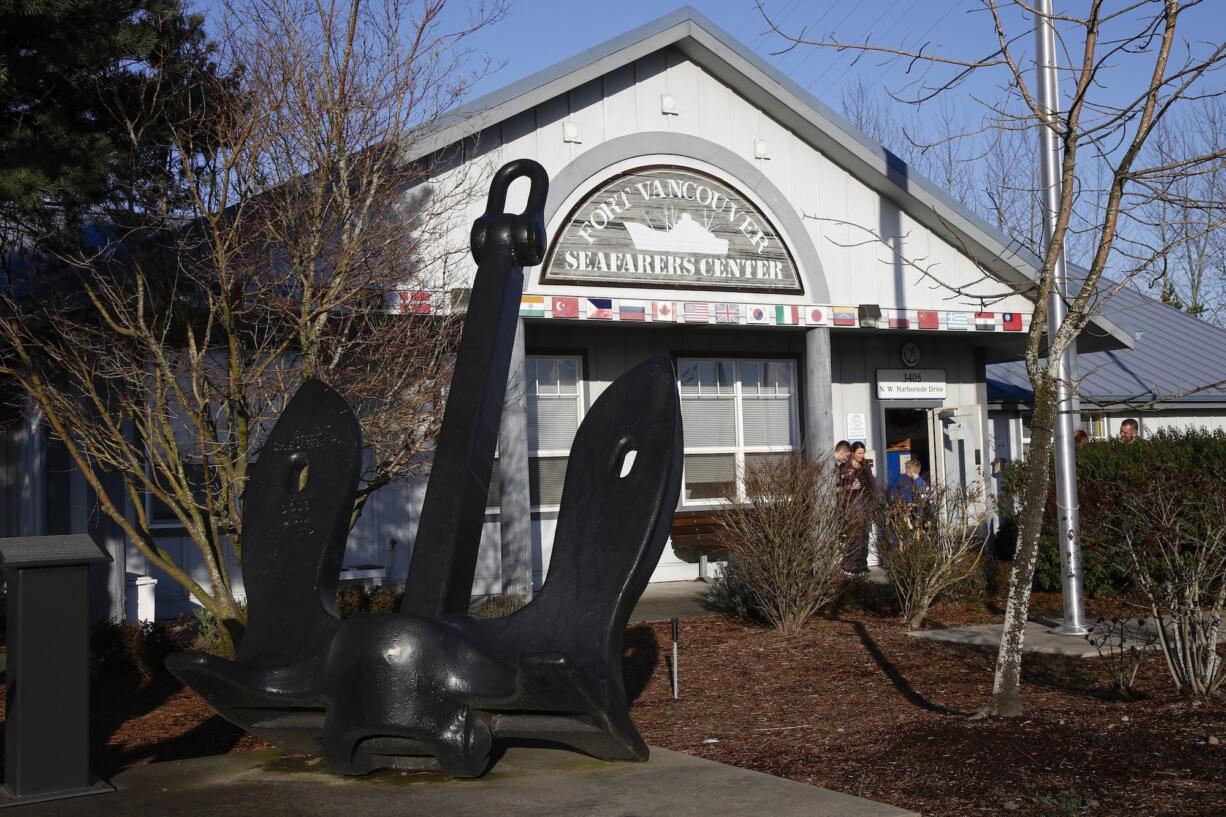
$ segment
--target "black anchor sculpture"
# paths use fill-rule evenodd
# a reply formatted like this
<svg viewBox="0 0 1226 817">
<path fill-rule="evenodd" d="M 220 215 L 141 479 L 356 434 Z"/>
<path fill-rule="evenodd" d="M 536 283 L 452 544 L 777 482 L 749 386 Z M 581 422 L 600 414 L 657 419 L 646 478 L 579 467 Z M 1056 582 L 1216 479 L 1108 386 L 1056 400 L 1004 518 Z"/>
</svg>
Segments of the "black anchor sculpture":
<svg viewBox="0 0 1226 817">
<path fill-rule="evenodd" d="M 525 266 L 540 263 L 544 249 L 543 209 L 548 178 L 538 163 L 519 159 L 500 168 L 492 183 L 486 212 L 474 225 L 471 244 L 478 267 L 411 562 L 403 609 L 397 614 L 359 616 L 340 621 L 334 601 L 361 459 L 361 427 L 345 400 L 318 380 L 306 381 L 290 401 L 251 468 L 244 510 L 243 569 L 248 601 L 248 626 L 234 661 L 185 652 L 170 656 L 167 667 L 229 721 L 288 751 L 323 755 L 331 769 L 345 774 L 438 768 L 459 777 L 478 777 L 489 768 L 495 740 L 526 739 L 564 744 L 605 760 L 647 760 L 648 750 L 630 717 L 621 671 L 622 633 L 666 542 L 680 490 L 682 433 L 674 370 L 668 357 L 650 358 L 614 381 L 595 402 L 576 434 L 568 462 L 549 572 L 541 589 L 528 605 L 503 619 L 474 619 L 467 614 Z M 523 214 L 503 213 L 508 185 L 522 175 L 531 180 L 528 206 Z"/>
</svg>

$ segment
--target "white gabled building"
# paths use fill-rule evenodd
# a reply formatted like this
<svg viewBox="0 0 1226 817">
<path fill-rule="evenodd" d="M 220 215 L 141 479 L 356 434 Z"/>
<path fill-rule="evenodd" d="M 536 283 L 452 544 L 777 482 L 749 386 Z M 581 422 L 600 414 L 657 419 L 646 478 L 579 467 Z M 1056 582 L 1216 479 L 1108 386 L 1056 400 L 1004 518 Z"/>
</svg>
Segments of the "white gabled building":
<svg viewBox="0 0 1226 817">
<path fill-rule="evenodd" d="M 510 507 L 492 490 L 475 592 L 499 590 L 501 530 L 528 530 L 535 581 L 548 569 L 554 520 L 570 441 L 586 409 L 617 376 L 648 355 L 670 354 L 679 372 L 686 444 L 682 511 L 710 508 L 734 490 L 743 463 L 801 448 L 830 449 L 838 439 L 864 440 L 882 482 L 897 471 L 898 459 L 920 458 L 936 480 L 965 483 L 978 479 L 991 459 L 986 367 L 1020 357 L 1032 306 L 1022 295 L 998 296 L 1033 279 L 1037 261 L 691 8 L 685 7 L 473 102 L 445 119 L 410 158 L 452 150 L 487 173 L 511 158 L 530 157 L 545 166 L 551 181 L 546 211 L 550 247 L 544 264 L 527 271 L 521 310 L 526 433 L 503 439 L 503 455 L 513 460 L 526 443 L 527 469 L 502 468 L 502 495 L 515 497 L 527 483 L 529 501 Z M 381 565 L 390 581 L 403 580 L 423 491 L 393 486 L 376 496 L 353 533 L 347 563 Z M 1128 347 L 1132 339 L 1105 319 L 1082 342 L 1082 352 Z M 693 579 L 699 567 L 667 548 L 654 580 Z M 164 579 L 158 586 L 162 615 L 180 612 L 188 603 L 176 585 Z M 485 208 L 482 200 L 472 202 L 468 222 Z M 526 184 L 507 206 L 522 207 Z M 176 547 L 172 529 L 163 546 Z M 448 185 L 446 172 L 432 182 Z"/>
</svg>

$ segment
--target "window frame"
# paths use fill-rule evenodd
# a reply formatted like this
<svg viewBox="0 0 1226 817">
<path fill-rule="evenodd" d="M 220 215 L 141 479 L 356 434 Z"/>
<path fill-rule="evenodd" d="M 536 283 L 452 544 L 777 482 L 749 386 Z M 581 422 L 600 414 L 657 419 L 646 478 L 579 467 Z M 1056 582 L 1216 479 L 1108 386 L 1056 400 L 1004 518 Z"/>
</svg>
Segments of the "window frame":
<svg viewBox="0 0 1226 817">
<path fill-rule="evenodd" d="M 792 453 L 800 450 L 801 428 L 801 396 L 803 389 L 797 357 L 787 355 L 709 354 L 674 354 L 679 398 L 684 403 L 685 397 L 681 392 L 681 375 L 683 364 L 691 361 L 729 362 L 733 364 L 733 395 L 735 444 L 731 446 L 692 446 L 687 442 L 683 451 L 683 466 L 680 508 L 697 510 L 726 507 L 732 504 L 725 498 L 688 499 L 686 495 L 686 458 L 691 455 L 716 454 L 733 454 L 735 490 L 738 502 L 748 501 L 745 490 L 745 461 L 747 455 Z M 793 443 L 787 446 L 767 445 L 749 445 L 745 444 L 744 411 L 745 389 L 743 367 L 746 363 L 775 364 L 786 364 L 792 373 L 788 396 L 789 435 Z"/>
<path fill-rule="evenodd" d="M 525 354 L 525 411 L 529 395 L 526 368 L 529 360 L 551 360 L 558 362 L 565 360 L 574 360 L 577 368 L 575 392 L 573 396 L 576 409 L 576 433 L 587 412 L 587 389 L 588 385 L 584 355 L 574 352 L 563 352 L 535 351 Z M 557 448 L 534 449 L 529 438 L 528 443 L 528 462 L 531 473 L 532 459 L 562 459 L 569 462 L 570 445 L 565 450 Z M 560 507 L 560 496 L 557 504 L 529 505 L 532 513 L 557 511 Z M 557 397 L 571 397 L 572 395 L 562 395 L 559 390 Z M 563 483 L 565 479 L 565 468 L 563 474 Z"/>
</svg>

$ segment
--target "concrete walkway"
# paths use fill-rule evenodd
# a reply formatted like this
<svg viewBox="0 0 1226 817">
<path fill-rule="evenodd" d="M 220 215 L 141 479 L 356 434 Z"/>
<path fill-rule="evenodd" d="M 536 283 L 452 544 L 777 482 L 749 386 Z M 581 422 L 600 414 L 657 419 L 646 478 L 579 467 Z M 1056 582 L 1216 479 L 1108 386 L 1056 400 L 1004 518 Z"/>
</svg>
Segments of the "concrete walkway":
<svg viewBox="0 0 1226 817">
<path fill-rule="evenodd" d="M 1055 620 L 1027 621 L 1023 644 L 1023 652 L 1054 654 L 1083 658 L 1087 657 L 1094 658 L 1100 656 L 1100 651 L 1083 636 L 1060 635 L 1053 630 L 1062 622 Z M 998 649 L 1004 624 L 988 624 L 945 629 L 911 631 L 907 634 L 919 638 Z M 1134 628 L 1129 631 L 1124 643 L 1125 648 L 1151 649 L 1158 647 L 1154 631 Z M 1119 646 L 1119 639 L 1115 639 L 1114 646 Z"/>
<path fill-rule="evenodd" d="M 486 777 L 465 782 L 428 774 L 381 773 L 363 778 L 346 778 L 326 773 L 318 760 L 291 760 L 274 751 L 252 752 L 136 767 L 114 777 L 115 792 L 25 806 L 21 817 L 150 817 L 157 814 L 178 817 L 321 817 L 446 815 L 450 817 L 538 817 L 545 815 L 596 817 L 708 817 L 761 814 L 773 817 L 917 817 L 913 812 L 783 779 L 653 747 L 648 763 L 606 763 L 567 751 L 535 748 L 513 748 Z"/>
<path fill-rule="evenodd" d="M 662 582 L 649 584 L 632 613 L 629 623 L 668 620 L 674 617 L 685 619 L 714 615 L 713 611 L 706 608 L 702 602 L 710 585 L 704 581 L 694 580 L 690 581 Z"/>
</svg>

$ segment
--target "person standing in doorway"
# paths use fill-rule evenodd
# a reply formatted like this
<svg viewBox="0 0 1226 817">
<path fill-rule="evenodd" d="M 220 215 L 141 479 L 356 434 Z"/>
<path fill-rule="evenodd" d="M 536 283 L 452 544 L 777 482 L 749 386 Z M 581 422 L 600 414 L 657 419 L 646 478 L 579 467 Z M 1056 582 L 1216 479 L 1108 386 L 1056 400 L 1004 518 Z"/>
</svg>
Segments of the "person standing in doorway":
<svg viewBox="0 0 1226 817">
<path fill-rule="evenodd" d="M 856 521 L 856 526 L 848 538 L 848 549 L 843 561 L 843 572 L 853 575 L 861 575 L 867 572 L 868 543 L 872 527 L 872 511 L 877 492 L 877 487 L 871 464 L 866 458 L 866 451 L 863 442 L 857 442 L 851 445 L 851 455 L 842 469 L 840 481 L 851 494 L 853 506 L 860 516 Z"/>
<path fill-rule="evenodd" d="M 1139 439 L 1140 434 L 1139 429 L 1139 422 L 1133 418 L 1129 418 L 1124 420 L 1121 424 L 1119 432 L 1119 438 L 1122 442 L 1131 443 Z"/>
</svg>

